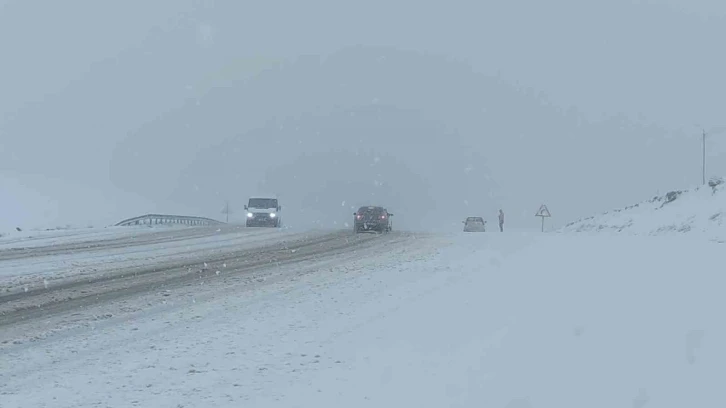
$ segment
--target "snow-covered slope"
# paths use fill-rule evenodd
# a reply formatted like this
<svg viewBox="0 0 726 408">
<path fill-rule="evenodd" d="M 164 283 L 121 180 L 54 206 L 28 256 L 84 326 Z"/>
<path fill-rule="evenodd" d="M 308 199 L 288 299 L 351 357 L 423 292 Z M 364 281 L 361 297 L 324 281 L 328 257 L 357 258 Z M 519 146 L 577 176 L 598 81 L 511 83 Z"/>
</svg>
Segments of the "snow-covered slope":
<svg viewBox="0 0 726 408">
<path fill-rule="evenodd" d="M 702 235 L 710 239 L 721 241 L 726 239 L 726 224 L 723 219 L 726 215 L 726 185 L 719 179 L 711 182 L 706 186 L 697 187 L 690 190 L 675 190 L 640 203 L 623 208 L 571 222 L 557 232 L 610 232 L 640 235 L 661 235 L 687 233 Z"/>
</svg>

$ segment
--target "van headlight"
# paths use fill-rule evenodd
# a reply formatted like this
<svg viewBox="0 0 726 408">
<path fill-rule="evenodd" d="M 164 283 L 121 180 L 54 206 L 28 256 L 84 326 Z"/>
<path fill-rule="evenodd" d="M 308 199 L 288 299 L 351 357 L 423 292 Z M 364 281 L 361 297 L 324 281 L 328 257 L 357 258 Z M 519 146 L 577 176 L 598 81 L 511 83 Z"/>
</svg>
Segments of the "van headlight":
<svg viewBox="0 0 726 408">
<path fill-rule="evenodd" d="M 268 215 L 272 218 L 276 217 L 276 213 L 271 213 Z"/>
<path fill-rule="evenodd" d="M 253 213 L 249 212 L 248 211 L 247 216 L 248 218 L 252 218 L 253 217 Z"/>
</svg>

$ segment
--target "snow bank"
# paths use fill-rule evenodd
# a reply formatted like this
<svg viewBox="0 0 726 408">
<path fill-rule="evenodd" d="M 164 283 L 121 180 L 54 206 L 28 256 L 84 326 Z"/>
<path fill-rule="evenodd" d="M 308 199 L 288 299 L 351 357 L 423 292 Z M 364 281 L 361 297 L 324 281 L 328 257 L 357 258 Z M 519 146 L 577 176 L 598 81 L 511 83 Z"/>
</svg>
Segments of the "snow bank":
<svg viewBox="0 0 726 408">
<path fill-rule="evenodd" d="M 134 216 L 151 213 L 192 215 L 216 217 L 218 213 L 207 214 L 204 208 L 191 208 L 173 200 L 152 200 L 103 182 L 90 185 L 77 181 L 46 175 L 21 174 L 16 172 L 0 171 L 0 235 L 5 235 L 19 228 L 23 230 L 52 228 L 59 229 L 73 229 L 94 226 L 114 225 L 118 221 Z"/>
<path fill-rule="evenodd" d="M 173 224 L 166 225 L 115 227 L 117 226 L 102 228 L 91 227 L 87 228 L 60 228 L 40 230 L 29 230 L 13 231 L 0 234 L 0 250 L 16 248 L 27 248 L 43 246 L 49 246 L 73 243 L 77 242 L 96 241 L 132 236 L 136 236 L 141 234 L 157 232 L 174 228 L 174 229 L 187 228 L 186 226 Z"/>
<path fill-rule="evenodd" d="M 719 179 L 710 181 L 709 185 L 695 188 L 690 190 L 675 190 L 640 203 L 594 216 L 571 222 L 557 232 L 604 232 L 621 233 L 637 235 L 666 235 L 686 233 L 701 235 L 709 239 L 720 241 L 726 240 L 726 224 L 723 219 L 726 215 L 726 185 Z"/>
<path fill-rule="evenodd" d="M 178 205 L 162 204 L 150 201 L 133 193 L 127 192 L 110 185 L 101 185 L 91 186 L 77 181 L 46 175 L 21 174 L 14 172 L 0 172 L 0 235 L 14 230 L 18 227 L 23 230 L 53 228 L 59 227 L 66 228 L 70 226 L 83 228 L 89 226 L 111 225 L 120 220 L 132 215 L 142 214 L 164 209 L 169 212 L 192 214 L 196 212 L 184 212 Z"/>
</svg>

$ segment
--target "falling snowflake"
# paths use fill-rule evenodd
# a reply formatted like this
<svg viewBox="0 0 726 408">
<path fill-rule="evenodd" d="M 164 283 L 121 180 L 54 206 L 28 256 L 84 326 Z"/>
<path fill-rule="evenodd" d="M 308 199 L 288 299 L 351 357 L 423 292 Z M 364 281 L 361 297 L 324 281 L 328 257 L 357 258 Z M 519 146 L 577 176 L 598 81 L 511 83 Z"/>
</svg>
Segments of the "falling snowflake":
<svg viewBox="0 0 726 408">
<path fill-rule="evenodd" d="M 197 43 L 204 47 L 208 47 L 214 44 L 214 30 L 212 26 L 208 24 L 203 23 L 198 25 L 197 30 Z"/>
</svg>

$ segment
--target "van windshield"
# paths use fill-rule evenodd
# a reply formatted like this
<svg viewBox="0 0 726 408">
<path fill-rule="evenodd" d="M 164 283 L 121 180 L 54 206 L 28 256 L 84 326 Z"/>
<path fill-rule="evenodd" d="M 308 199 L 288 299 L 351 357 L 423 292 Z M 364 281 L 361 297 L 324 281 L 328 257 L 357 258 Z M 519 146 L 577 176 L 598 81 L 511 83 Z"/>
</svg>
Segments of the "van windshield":
<svg viewBox="0 0 726 408">
<path fill-rule="evenodd" d="M 250 198 L 249 200 L 248 207 L 253 208 L 260 208 L 264 209 L 277 208 L 278 206 L 278 199 L 262 198 Z"/>
</svg>

